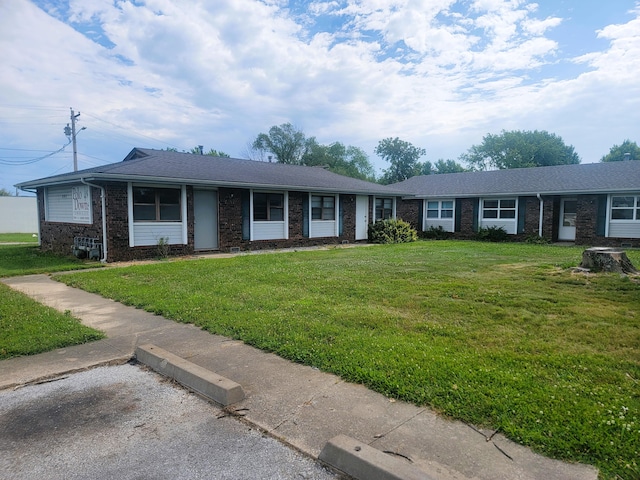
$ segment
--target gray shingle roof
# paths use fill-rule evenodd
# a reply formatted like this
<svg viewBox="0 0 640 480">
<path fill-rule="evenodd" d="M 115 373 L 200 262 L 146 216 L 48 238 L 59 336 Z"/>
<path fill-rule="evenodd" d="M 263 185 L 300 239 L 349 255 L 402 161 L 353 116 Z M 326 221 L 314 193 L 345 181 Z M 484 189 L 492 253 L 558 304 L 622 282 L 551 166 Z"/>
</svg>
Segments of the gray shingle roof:
<svg viewBox="0 0 640 480">
<path fill-rule="evenodd" d="M 264 188 L 319 191 L 342 193 L 356 193 L 376 195 L 399 195 L 403 193 L 394 188 L 336 174 L 319 167 L 298 166 L 195 154 L 136 148 L 123 161 L 79 171 L 18 184 L 18 188 L 31 188 L 39 186 L 71 182 L 83 178 L 87 181 L 97 181 L 101 180 L 173 182 L 218 186 Z"/>
<path fill-rule="evenodd" d="M 415 195 L 421 197 L 460 197 L 516 195 L 597 193 L 640 191 L 640 161 L 614 162 L 515 169 L 492 171 L 429 175 L 414 177 L 392 186 L 403 191 L 407 195 Z"/>
</svg>

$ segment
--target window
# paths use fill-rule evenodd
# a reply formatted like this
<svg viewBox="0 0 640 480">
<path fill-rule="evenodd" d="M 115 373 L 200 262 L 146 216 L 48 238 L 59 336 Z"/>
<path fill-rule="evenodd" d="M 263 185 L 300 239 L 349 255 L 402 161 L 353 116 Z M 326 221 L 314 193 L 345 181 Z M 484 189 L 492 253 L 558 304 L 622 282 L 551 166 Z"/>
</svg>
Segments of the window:
<svg viewBox="0 0 640 480">
<path fill-rule="evenodd" d="M 640 196 L 612 196 L 611 219 L 614 220 L 640 220 Z"/>
<path fill-rule="evenodd" d="M 253 211 L 254 221 L 284 221 L 284 194 L 278 193 L 257 193 L 259 192 L 253 194 Z"/>
<path fill-rule="evenodd" d="M 375 220 L 384 220 L 392 218 L 393 214 L 393 198 L 375 198 Z"/>
<path fill-rule="evenodd" d="M 335 196 L 311 196 L 311 204 L 312 220 L 335 220 Z"/>
<path fill-rule="evenodd" d="M 496 199 L 494 200 L 484 200 L 483 202 L 482 219 L 516 219 L 516 199 Z"/>
<path fill-rule="evenodd" d="M 453 200 L 447 200 L 445 201 L 427 201 L 427 218 L 432 219 L 449 219 L 453 218 Z"/>
<path fill-rule="evenodd" d="M 169 188 L 133 187 L 133 213 L 134 221 L 181 221 L 181 208 L 180 203 L 181 193 L 181 189 Z"/>
</svg>

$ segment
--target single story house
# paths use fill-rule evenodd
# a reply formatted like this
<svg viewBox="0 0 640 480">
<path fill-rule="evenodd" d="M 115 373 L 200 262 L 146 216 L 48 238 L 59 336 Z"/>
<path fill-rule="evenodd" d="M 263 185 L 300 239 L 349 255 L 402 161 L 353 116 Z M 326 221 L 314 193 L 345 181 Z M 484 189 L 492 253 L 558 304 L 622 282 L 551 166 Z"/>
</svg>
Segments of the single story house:
<svg viewBox="0 0 640 480">
<path fill-rule="evenodd" d="M 479 228 L 502 227 L 517 240 L 537 235 L 554 242 L 573 242 L 580 245 L 601 246 L 640 247 L 640 161 L 616 162 L 585 164 L 418 176 L 391 186 L 406 193 L 397 207 L 397 216 L 409 222 L 422 231 L 440 227 L 453 234 L 453 238 L 472 238 Z"/>
<path fill-rule="evenodd" d="M 382 218 L 396 217 L 395 209 L 402 193 L 394 188 L 339 175 L 319 167 L 307 167 L 148 149 L 135 148 L 121 162 L 21 183 L 17 187 L 37 194 L 41 248 L 66 254 L 84 252 L 108 262 L 157 257 L 160 247 L 167 248 L 170 255 L 184 255 L 205 251 L 236 251 L 346 243 L 367 240 L 368 224 Z"/>
</svg>

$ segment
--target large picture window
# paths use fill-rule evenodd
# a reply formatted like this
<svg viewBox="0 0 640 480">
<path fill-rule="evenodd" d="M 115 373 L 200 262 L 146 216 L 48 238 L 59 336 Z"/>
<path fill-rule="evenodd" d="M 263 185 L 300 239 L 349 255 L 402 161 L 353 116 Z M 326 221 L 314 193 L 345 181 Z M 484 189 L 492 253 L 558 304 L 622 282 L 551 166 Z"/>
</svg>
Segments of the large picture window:
<svg viewBox="0 0 640 480">
<path fill-rule="evenodd" d="M 492 199 L 492 200 L 483 200 L 482 219 L 516 219 L 516 199 Z"/>
<path fill-rule="evenodd" d="M 255 192 L 253 196 L 253 209 L 254 221 L 284 221 L 284 194 L 280 193 L 265 193 Z"/>
<path fill-rule="evenodd" d="M 335 220 L 335 196 L 315 196 L 315 195 L 311 197 L 311 206 L 312 220 Z"/>
<path fill-rule="evenodd" d="M 427 201 L 427 219 L 448 219 L 453 218 L 453 212 L 454 204 L 452 200 L 444 200 L 440 201 Z"/>
<path fill-rule="evenodd" d="M 375 198 L 375 220 L 384 220 L 392 218 L 393 214 L 393 198 Z"/>
<path fill-rule="evenodd" d="M 612 196 L 611 211 L 611 220 L 640 220 L 640 196 Z"/>
<path fill-rule="evenodd" d="M 181 193 L 181 189 L 169 188 L 137 187 L 132 188 L 133 194 L 133 215 L 134 221 L 140 222 L 149 221 L 161 221 L 174 222 L 181 221 L 181 204 L 180 206 Z"/>
</svg>

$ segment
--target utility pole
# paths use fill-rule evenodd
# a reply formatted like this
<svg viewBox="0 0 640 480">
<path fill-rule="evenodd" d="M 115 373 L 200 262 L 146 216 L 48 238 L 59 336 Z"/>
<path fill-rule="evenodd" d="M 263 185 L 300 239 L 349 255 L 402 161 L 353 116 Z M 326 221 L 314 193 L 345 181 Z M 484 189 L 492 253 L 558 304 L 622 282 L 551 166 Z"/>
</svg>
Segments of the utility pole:
<svg viewBox="0 0 640 480">
<path fill-rule="evenodd" d="M 73 108 L 70 108 L 71 114 L 70 113 L 71 125 L 71 131 L 73 146 L 73 154 L 74 168 L 74 172 L 78 170 L 77 155 L 76 132 L 76 120 L 81 115 L 79 111 L 78 114 L 74 114 Z"/>
</svg>

